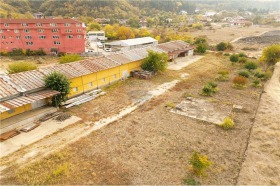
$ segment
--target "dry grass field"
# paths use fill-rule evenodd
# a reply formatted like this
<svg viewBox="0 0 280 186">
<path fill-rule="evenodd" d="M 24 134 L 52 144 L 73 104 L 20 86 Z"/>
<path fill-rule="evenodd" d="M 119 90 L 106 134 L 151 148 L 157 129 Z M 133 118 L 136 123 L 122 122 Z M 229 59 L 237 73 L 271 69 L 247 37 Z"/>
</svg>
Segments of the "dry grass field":
<svg viewBox="0 0 280 186">
<path fill-rule="evenodd" d="M 204 58 L 179 71 L 168 71 L 149 80 L 130 79 L 107 88 L 107 95 L 66 111 L 83 118 L 83 123 L 97 120 L 118 112 L 121 108 L 142 97 L 154 87 L 165 82 L 180 78 L 180 74 L 187 73 L 191 76 L 183 80 L 172 89 L 161 96 L 157 97 L 146 103 L 125 117 L 71 144 L 60 150 L 55 149 L 56 145 L 51 136 L 47 140 L 53 144 L 52 146 L 41 150 L 54 152 L 43 158 L 39 155 L 33 158 L 33 162 L 24 164 L 16 163 L 17 158 L 24 157 L 23 152 L 32 151 L 32 145 L 7 157 L 1 159 L 1 167 L 5 167 L 2 173 L 1 184 L 182 184 L 184 179 L 191 175 L 188 160 L 195 150 L 206 156 L 214 163 L 207 172 L 207 176 L 194 178 L 203 184 L 236 184 L 241 165 L 244 159 L 244 155 L 247 145 L 250 131 L 252 127 L 262 88 L 255 88 L 251 86 L 251 80 L 244 89 L 236 89 L 232 87 L 232 79 L 242 66 L 238 65 L 232 65 L 227 57 L 208 53 Z M 235 128 L 231 130 L 225 130 L 216 125 L 172 113 L 166 106 L 167 103 L 177 104 L 184 100 L 186 96 L 190 96 L 229 105 L 238 104 L 245 108 L 245 112 L 233 112 L 231 116 L 235 122 Z M 206 82 L 214 81 L 220 70 L 229 70 L 229 81 L 217 82 L 219 91 L 211 97 L 200 96 L 201 89 Z"/>
</svg>

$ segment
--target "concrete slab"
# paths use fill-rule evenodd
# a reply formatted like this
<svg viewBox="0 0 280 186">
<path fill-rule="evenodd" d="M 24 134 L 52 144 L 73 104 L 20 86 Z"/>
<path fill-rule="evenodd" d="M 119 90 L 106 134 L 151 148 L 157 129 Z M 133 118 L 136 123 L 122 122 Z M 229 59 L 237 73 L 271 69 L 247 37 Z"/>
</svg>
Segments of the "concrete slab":
<svg viewBox="0 0 280 186">
<path fill-rule="evenodd" d="M 56 108 L 52 107 L 43 107 L 23 113 L 4 120 L 0 122 L 0 134 L 1 134 L 14 129 L 20 129 L 24 126 L 29 124 L 37 120 L 43 116 L 47 114 L 56 112 L 57 110 Z"/>
<path fill-rule="evenodd" d="M 0 143 L 0 158 L 5 156 L 20 149 L 25 146 L 29 145 L 47 136 L 48 135 L 52 134 L 57 131 L 67 126 L 77 122 L 81 120 L 81 118 L 75 116 L 71 116 L 70 118 L 66 120 L 61 122 L 51 119 L 41 123 L 41 125 L 31 131 L 26 133 L 22 132 L 22 133 L 16 136 L 5 141 Z"/>
<path fill-rule="evenodd" d="M 172 70 L 180 70 L 185 67 L 203 58 L 205 56 L 194 55 L 196 56 L 190 56 L 177 58 L 175 61 L 175 62 L 169 64 L 169 67 L 168 65 L 167 69 Z"/>
<path fill-rule="evenodd" d="M 220 124 L 224 121 L 224 119 L 230 115 L 232 108 L 232 106 L 215 102 L 211 102 L 206 100 L 195 98 L 189 97 L 176 106 L 176 108 L 171 110 L 171 112 L 182 115 L 192 118 L 200 120 L 219 125 Z"/>
</svg>

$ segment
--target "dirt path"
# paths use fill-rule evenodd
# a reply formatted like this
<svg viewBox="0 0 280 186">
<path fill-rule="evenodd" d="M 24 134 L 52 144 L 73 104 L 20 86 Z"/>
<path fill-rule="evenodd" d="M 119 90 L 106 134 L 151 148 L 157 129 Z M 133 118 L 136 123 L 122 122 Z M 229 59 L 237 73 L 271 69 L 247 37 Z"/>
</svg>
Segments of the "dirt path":
<svg viewBox="0 0 280 186">
<path fill-rule="evenodd" d="M 276 63 L 274 73 L 271 79 L 265 88 L 265 92 L 262 96 L 257 114 L 254 125 L 252 131 L 251 136 L 246 154 L 245 160 L 242 166 L 240 174 L 238 180 L 238 184 L 247 184 L 252 185 L 256 184 L 265 185 L 279 185 L 280 183 L 280 139 L 280 73 L 280 63 Z"/>
</svg>

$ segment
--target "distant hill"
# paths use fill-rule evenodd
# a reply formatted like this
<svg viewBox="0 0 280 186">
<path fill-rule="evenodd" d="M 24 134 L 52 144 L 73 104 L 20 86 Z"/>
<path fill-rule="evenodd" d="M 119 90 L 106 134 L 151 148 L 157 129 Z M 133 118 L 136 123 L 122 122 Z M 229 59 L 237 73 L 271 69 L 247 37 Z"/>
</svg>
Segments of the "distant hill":
<svg viewBox="0 0 280 186">
<path fill-rule="evenodd" d="M 189 13 L 193 13 L 196 7 L 216 10 L 223 9 L 257 8 L 271 9 L 279 9 L 279 1 L 275 0 L 271 0 L 269 3 L 255 0 L 253 4 L 251 0 L 241 1 L 219 0 L 221 1 L 203 0 L 196 1 L 190 0 L 119 0 L 43 0 L 0 0 L 0 17 L 5 17 L 9 11 L 13 17 L 27 17 L 31 16 L 31 13 L 42 12 L 47 16 L 57 16 L 70 17 L 89 16 L 95 18 L 109 18 L 111 19 L 128 18 L 136 16 L 148 16 L 152 17 L 164 12 L 178 13 L 179 11 L 184 10 Z"/>
</svg>

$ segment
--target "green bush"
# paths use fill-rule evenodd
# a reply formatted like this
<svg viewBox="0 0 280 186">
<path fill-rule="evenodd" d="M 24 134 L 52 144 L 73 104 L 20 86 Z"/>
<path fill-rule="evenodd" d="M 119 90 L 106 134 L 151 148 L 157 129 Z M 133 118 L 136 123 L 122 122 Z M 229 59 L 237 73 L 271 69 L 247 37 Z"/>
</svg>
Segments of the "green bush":
<svg viewBox="0 0 280 186">
<path fill-rule="evenodd" d="M 187 185 L 200 185 L 200 182 L 195 180 L 193 177 L 188 177 L 184 179 L 183 178 L 183 183 Z"/>
<path fill-rule="evenodd" d="M 241 63 L 246 63 L 247 62 L 247 58 L 245 57 L 239 57 L 239 58 L 238 62 Z"/>
<path fill-rule="evenodd" d="M 244 53 L 242 52 L 237 55 L 240 57 L 246 57 L 248 56 Z"/>
<path fill-rule="evenodd" d="M 244 65 L 244 69 L 245 68 L 249 70 L 254 70 L 258 68 L 258 64 L 254 62 L 250 61 L 248 63 L 247 61 Z"/>
<path fill-rule="evenodd" d="M 236 54 L 232 54 L 230 57 L 230 61 L 233 62 L 238 62 L 239 58 L 240 57 Z"/>
<path fill-rule="evenodd" d="M 44 77 L 45 85 L 46 87 L 60 92 L 61 93 L 52 97 L 52 104 L 53 106 L 57 106 L 61 105 L 61 103 L 67 99 L 67 96 L 70 92 L 70 83 L 67 77 L 61 73 L 57 72 L 53 72 Z"/>
<path fill-rule="evenodd" d="M 248 78 L 249 78 L 250 74 L 247 70 L 243 70 L 239 72 L 238 75 Z"/>
<path fill-rule="evenodd" d="M 189 163 L 191 166 L 193 173 L 198 176 L 204 176 L 205 174 L 206 169 L 213 164 L 211 161 L 209 161 L 207 156 L 204 156 L 197 152 L 194 152 L 192 156 L 189 159 Z"/>
<path fill-rule="evenodd" d="M 252 86 L 255 87 L 260 87 L 261 85 L 260 80 L 259 79 L 255 79 L 254 81 L 253 79 Z"/>
<path fill-rule="evenodd" d="M 216 49 L 219 51 L 232 50 L 233 50 L 233 47 L 231 43 L 227 42 L 228 43 L 224 42 L 220 42 L 220 43 L 216 45 Z"/>
<path fill-rule="evenodd" d="M 197 44 L 195 51 L 196 53 L 201 54 L 205 53 L 207 49 L 207 45 L 208 44 L 204 43 L 200 42 L 202 43 Z"/>
<path fill-rule="evenodd" d="M 61 64 L 68 63 L 81 60 L 84 58 L 77 54 L 67 54 L 62 56 L 59 58 L 59 63 Z"/>
<path fill-rule="evenodd" d="M 8 73 L 10 74 L 22 72 L 26 71 L 33 70 L 37 69 L 37 67 L 34 63 L 28 62 L 15 62 L 11 64 L 8 67 Z"/>
<path fill-rule="evenodd" d="M 224 76 L 229 75 L 229 71 L 225 70 L 221 70 L 223 71 L 220 71 L 217 73 Z"/>
<path fill-rule="evenodd" d="M 161 71 L 165 71 L 168 65 L 168 55 L 164 53 L 155 52 L 150 50 L 149 52 L 148 50 L 148 55 L 144 60 L 144 61 L 141 66 L 142 69 L 149 71 L 156 72 Z"/>
<path fill-rule="evenodd" d="M 201 94 L 205 96 L 212 96 L 214 92 L 213 93 L 213 88 L 211 87 L 212 86 L 206 85 L 202 88 L 202 93 Z"/>
<path fill-rule="evenodd" d="M 194 44 L 197 44 L 195 45 L 202 43 L 208 44 L 207 43 L 207 42 L 206 38 L 202 37 L 197 37 L 199 38 L 195 38 Z"/>
<path fill-rule="evenodd" d="M 224 56 L 230 56 L 230 53 L 224 53 Z"/>
<path fill-rule="evenodd" d="M 266 80 L 270 78 L 271 74 L 267 72 L 264 72 L 260 70 L 257 70 L 254 75 L 255 77 L 261 79 L 262 80 Z"/>
<path fill-rule="evenodd" d="M 19 56 L 24 55 L 24 53 L 22 49 L 16 49 L 10 52 L 8 52 L 8 55 L 11 56 Z"/>
<path fill-rule="evenodd" d="M 227 130 L 234 128 L 235 124 L 234 122 L 231 118 L 227 117 L 226 117 L 223 123 L 219 125 L 224 129 Z"/>
</svg>

